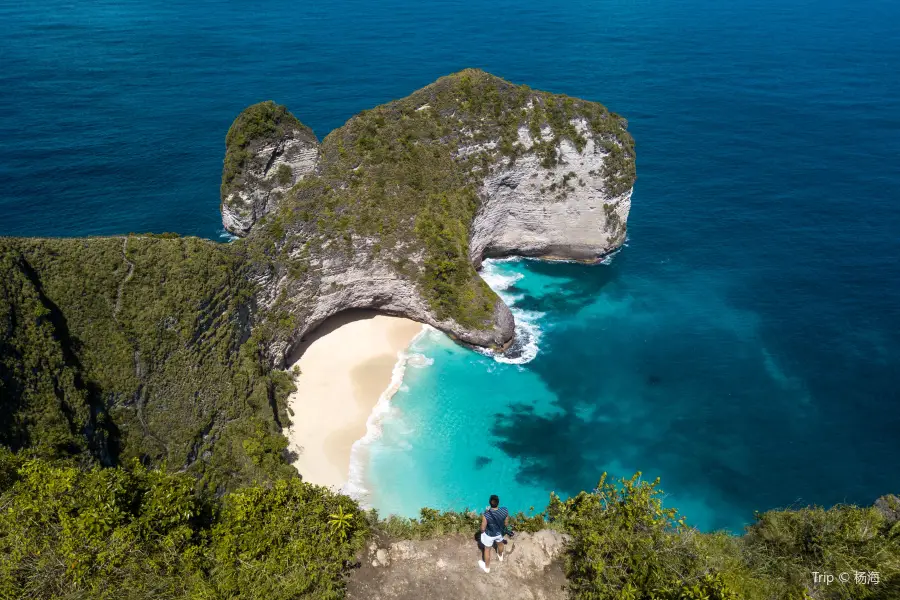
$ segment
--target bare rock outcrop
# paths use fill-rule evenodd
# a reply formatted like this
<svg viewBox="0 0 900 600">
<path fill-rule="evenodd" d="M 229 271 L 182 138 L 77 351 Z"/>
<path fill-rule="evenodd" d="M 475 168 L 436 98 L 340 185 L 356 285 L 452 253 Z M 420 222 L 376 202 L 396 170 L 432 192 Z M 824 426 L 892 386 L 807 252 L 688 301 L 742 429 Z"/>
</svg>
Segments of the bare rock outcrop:
<svg viewBox="0 0 900 600">
<path fill-rule="evenodd" d="M 460 535 L 421 541 L 406 540 L 384 545 L 372 544 L 362 561 L 361 567 L 352 573 L 348 582 L 348 599 L 373 600 L 421 600 L 434 599 L 449 600 L 498 597 L 531 600 L 553 600 L 566 598 L 566 582 L 561 559 L 567 537 L 548 529 L 533 534 L 520 533 L 513 540 L 512 548 L 502 563 L 492 558 L 490 574 L 482 572 L 477 565 L 481 553 L 472 538 Z"/>
<path fill-rule="evenodd" d="M 315 170 L 319 145 L 314 133 L 284 109 L 271 102 L 264 102 L 249 107 L 239 115 L 226 136 L 226 155 L 221 194 L 222 223 L 226 231 L 238 236 L 246 236 L 254 224 L 267 213 L 272 212 L 288 190 L 307 174 Z"/>
<path fill-rule="evenodd" d="M 602 169 L 605 152 L 587 135 L 584 148 L 580 150 L 568 139 L 561 140 L 558 145 L 559 163 L 550 167 L 543 166 L 539 157 L 532 152 L 535 143 L 525 126 L 519 129 L 519 140 L 527 153 L 511 165 L 502 167 L 484 179 L 479 192 L 483 201 L 473 224 L 470 251 L 472 262 L 478 267 L 483 257 L 515 255 L 591 262 L 601 259 L 620 246 L 624 240 L 632 190 L 614 196 L 608 191 Z M 570 124 L 583 136 L 590 127 L 584 119 L 576 119 Z"/>
<path fill-rule="evenodd" d="M 900 522 L 900 496 L 889 494 L 877 499 L 873 506 L 883 515 L 888 524 L 893 525 Z"/>
</svg>

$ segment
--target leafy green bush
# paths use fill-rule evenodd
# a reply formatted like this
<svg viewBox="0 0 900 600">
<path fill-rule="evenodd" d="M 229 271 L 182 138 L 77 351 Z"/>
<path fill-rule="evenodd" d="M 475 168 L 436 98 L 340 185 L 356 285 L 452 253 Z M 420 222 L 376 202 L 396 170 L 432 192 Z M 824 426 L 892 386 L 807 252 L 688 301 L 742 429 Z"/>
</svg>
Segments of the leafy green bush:
<svg viewBox="0 0 900 600">
<path fill-rule="evenodd" d="M 619 485 L 608 482 L 605 473 L 592 493 L 583 492 L 565 501 L 552 495 L 546 514 L 552 522 L 559 522 L 572 537 L 567 549 L 566 570 L 572 597 L 578 599 L 650 599 L 708 598 L 712 600 L 737 599 L 735 593 L 729 590 L 719 574 L 711 571 L 699 555 L 692 536 L 675 509 L 663 507 L 659 480 L 650 483 L 641 480 L 639 472 Z"/>
<path fill-rule="evenodd" d="M 461 533 L 471 535 L 480 528 L 481 520 L 481 515 L 467 509 L 463 511 L 440 511 L 428 508 L 421 508 L 419 519 L 414 519 L 392 515 L 384 519 L 379 519 L 378 513 L 373 509 L 366 513 L 366 519 L 371 527 L 380 531 L 395 539 L 429 539 L 445 535 Z"/>
<path fill-rule="evenodd" d="M 291 167 L 289 165 L 282 163 L 278 168 L 275 175 L 279 185 L 284 186 L 290 184 L 293 174 Z"/>
<path fill-rule="evenodd" d="M 94 599 L 237 598 L 255 599 L 342 598 L 345 574 L 368 531 L 366 522 L 353 500 L 295 479 L 266 486 L 251 486 L 219 498 L 194 491 L 195 480 L 187 475 L 147 469 L 137 464 L 129 468 L 80 469 L 39 460 L 18 461 L 13 484 L 9 485 L 10 454 L 0 450 L 0 476 L 7 484 L 0 496 L 0 598 L 90 598 Z M 332 514 L 340 514 L 344 524 L 339 532 L 328 525 Z"/>
<path fill-rule="evenodd" d="M 417 520 L 392 516 L 381 520 L 373 509 L 363 514 L 352 499 L 293 478 L 264 485 L 253 485 L 219 496 L 207 493 L 188 475 L 148 469 L 135 462 L 127 468 L 82 469 L 71 464 L 20 457 L 0 448 L 0 598 L 93 599 L 245 598 L 249 599 L 342 598 L 347 575 L 373 531 L 395 539 L 426 539 L 449 535 L 470 536 L 480 529 L 481 515 L 475 511 L 445 512 L 423 508 Z M 703 534 L 685 525 L 674 509 L 663 507 L 658 482 L 644 482 L 639 475 L 611 484 L 604 475 L 596 489 L 563 501 L 552 494 L 546 512 L 511 517 L 511 525 L 520 532 L 554 528 L 569 535 L 564 562 L 573 599 L 692 600 L 829 600 L 867 598 L 882 600 L 897 598 L 900 551 L 897 532 L 878 510 L 839 506 L 828 510 L 812 508 L 764 513 L 743 537 L 720 533 Z M 828 585 L 814 583 L 811 571 L 838 573 L 858 570 L 878 572 L 882 580 L 876 585 L 834 582 Z"/>
<path fill-rule="evenodd" d="M 836 506 L 829 509 L 814 507 L 783 511 L 771 511 L 756 515 L 756 522 L 748 528 L 743 540 L 751 567 L 786 583 L 788 590 L 798 591 L 808 587 L 814 590 L 816 599 L 854 599 L 900 597 L 900 528 L 892 527 L 875 507 Z M 848 582 L 835 581 L 827 585 L 812 582 L 812 571 L 835 574 L 862 572 L 879 574 L 880 582 L 876 585 L 862 585 L 855 582 L 855 576 Z M 884 596 L 891 593 L 896 596 Z"/>
<path fill-rule="evenodd" d="M 211 552 L 215 564 L 210 573 L 216 592 L 225 597 L 254 598 L 272 600 L 306 597 L 327 598 L 343 598 L 342 575 L 355 560 L 355 552 L 362 548 L 367 532 L 367 523 L 357 506 L 350 498 L 332 493 L 328 489 L 294 480 L 278 481 L 270 487 L 249 487 L 230 494 L 223 499 L 221 513 L 212 531 Z M 332 525 L 335 513 L 342 515 L 341 521 L 345 523 L 340 530 Z"/>
<path fill-rule="evenodd" d="M 566 555 L 566 567 L 573 599 L 736 599 L 825 600 L 900 597 L 900 529 L 886 522 L 879 509 L 844 506 L 771 511 L 760 515 L 743 537 L 717 532 L 704 534 L 687 526 L 675 509 L 663 507 L 659 481 L 641 481 L 639 474 L 613 485 L 603 476 L 594 492 L 583 492 L 565 501 L 552 496 L 545 516 L 572 536 Z M 827 585 L 814 581 L 813 572 L 830 573 L 878 572 L 880 584 L 868 585 L 835 581 Z"/>
<path fill-rule="evenodd" d="M 25 461 L 17 470 L 18 480 L 0 496 L 0 504 L 6 508 L 0 514 L 0 598 L 59 598 L 68 597 L 119 598 L 145 590 L 144 597 L 178 597 L 186 592 L 191 583 L 191 574 L 201 566 L 202 527 L 209 516 L 209 506 L 193 492 L 194 481 L 192 477 L 145 470 L 138 465 L 133 470 L 109 469 L 82 471 L 74 467 L 56 466 L 40 460 Z"/>
</svg>

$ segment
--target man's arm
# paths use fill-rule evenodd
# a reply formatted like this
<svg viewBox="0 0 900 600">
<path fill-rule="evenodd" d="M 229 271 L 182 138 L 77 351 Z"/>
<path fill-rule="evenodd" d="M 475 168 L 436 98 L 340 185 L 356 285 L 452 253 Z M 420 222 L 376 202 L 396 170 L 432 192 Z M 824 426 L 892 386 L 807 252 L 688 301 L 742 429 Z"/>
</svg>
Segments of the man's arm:
<svg viewBox="0 0 900 600">
<path fill-rule="evenodd" d="M 482 518 L 481 531 L 483 533 L 485 532 L 487 524 L 487 521 L 486 516 L 483 516 Z"/>
</svg>

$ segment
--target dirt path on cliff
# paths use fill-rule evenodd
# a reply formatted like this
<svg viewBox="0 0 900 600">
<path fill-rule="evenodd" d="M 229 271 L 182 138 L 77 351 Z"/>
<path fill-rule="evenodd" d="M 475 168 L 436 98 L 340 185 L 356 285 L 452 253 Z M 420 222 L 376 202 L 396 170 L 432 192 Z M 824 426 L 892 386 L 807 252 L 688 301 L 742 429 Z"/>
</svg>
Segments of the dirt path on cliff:
<svg viewBox="0 0 900 600">
<path fill-rule="evenodd" d="M 473 538 L 461 535 L 447 536 L 432 540 L 371 543 L 359 569 L 352 572 L 348 584 L 348 599 L 353 600 L 455 600 L 483 598 L 500 598 L 530 600 L 564 600 L 566 586 L 561 556 L 565 539 L 563 535 L 548 529 L 534 534 L 520 533 L 514 537 L 512 550 L 501 564 L 494 553 L 491 563 L 491 573 L 484 573 L 477 565 L 480 553 Z"/>
<path fill-rule="evenodd" d="M 135 266 L 133 262 L 129 261 L 127 257 L 127 247 L 129 238 L 127 235 L 123 240 L 123 246 L 122 251 L 124 263 L 128 265 L 128 270 L 125 277 L 118 286 L 116 300 L 113 312 L 113 317 L 118 323 L 118 314 L 121 308 L 124 290 L 125 285 L 131 280 L 134 274 L 134 270 Z"/>
</svg>

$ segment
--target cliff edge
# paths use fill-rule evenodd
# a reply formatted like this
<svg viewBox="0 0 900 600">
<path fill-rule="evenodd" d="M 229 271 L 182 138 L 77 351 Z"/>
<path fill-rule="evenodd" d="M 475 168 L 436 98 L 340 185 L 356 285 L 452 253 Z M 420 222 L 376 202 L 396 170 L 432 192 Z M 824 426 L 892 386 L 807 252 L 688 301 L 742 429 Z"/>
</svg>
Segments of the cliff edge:
<svg viewBox="0 0 900 600">
<path fill-rule="evenodd" d="M 472 537 L 463 535 L 448 535 L 440 538 L 420 541 L 404 540 L 385 543 L 371 542 L 360 568 L 351 571 L 348 581 L 348 599 L 353 600 L 446 600 L 501 597 L 528 600 L 562 600 L 566 598 L 567 583 L 563 566 L 563 553 L 568 535 L 545 529 L 534 533 L 520 533 L 513 540 L 504 561 L 500 563 L 494 551 L 490 573 L 483 573 L 477 565 L 481 555 Z"/>
</svg>

